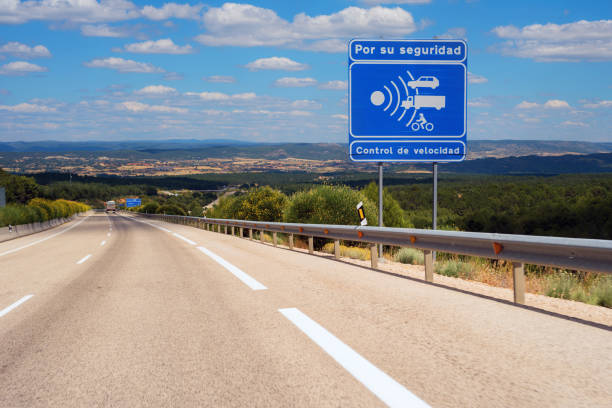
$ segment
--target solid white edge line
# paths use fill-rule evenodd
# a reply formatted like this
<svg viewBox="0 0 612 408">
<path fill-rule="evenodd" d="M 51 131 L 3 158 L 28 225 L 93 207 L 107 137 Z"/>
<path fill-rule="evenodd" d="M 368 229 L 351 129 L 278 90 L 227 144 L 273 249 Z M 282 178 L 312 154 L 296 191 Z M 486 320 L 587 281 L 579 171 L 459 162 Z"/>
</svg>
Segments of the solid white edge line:
<svg viewBox="0 0 612 408">
<path fill-rule="evenodd" d="M 100 246 L 104 246 L 106 244 L 106 240 L 105 240 L 101 242 Z"/>
<path fill-rule="evenodd" d="M 23 297 L 9 306 L 0 311 L 0 317 L 2 317 L 20 305 L 28 300 L 34 296 L 31 294 Z"/>
<path fill-rule="evenodd" d="M 196 242 L 193 241 L 177 233 L 173 233 L 174 236 L 192 245 L 196 245 Z"/>
<path fill-rule="evenodd" d="M 382 371 L 337 338 L 320 325 L 296 308 L 277 309 L 282 314 L 353 376 L 387 405 L 391 407 L 429 407 L 429 405 L 420 399 L 388 375 Z"/>
<path fill-rule="evenodd" d="M 21 247 L 16 248 L 0 253 L 0 257 L 6 255 L 10 254 L 29 247 L 34 245 L 45 241 L 61 234 L 70 230 L 86 220 L 91 215 L 87 215 L 87 216 L 73 225 L 67 228 L 49 236 L 39 240 L 30 243 Z"/>
<path fill-rule="evenodd" d="M 268 288 L 262 284 L 238 268 L 204 247 L 199 246 L 196 248 L 211 258 L 230 272 L 253 290 L 264 290 Z"/>
<path fill-rule="evenodd" d="M 80 264 L 81 264 L 88 260 L 91 256 L 91 254 L 89 254 L 87 255 L 77 262 L 75 263 Z"/>
</svg>

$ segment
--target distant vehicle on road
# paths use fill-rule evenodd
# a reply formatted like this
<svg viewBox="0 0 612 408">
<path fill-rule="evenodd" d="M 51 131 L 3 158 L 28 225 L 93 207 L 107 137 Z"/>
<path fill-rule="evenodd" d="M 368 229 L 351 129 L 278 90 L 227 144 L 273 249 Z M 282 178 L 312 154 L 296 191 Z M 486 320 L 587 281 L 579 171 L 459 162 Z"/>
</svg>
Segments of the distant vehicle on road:
<svg viewBox="0 0 612 408">
<path fill-rule="evenodd" d="M 115 201 L 107 201 L 105 204 L 105 209 L 107 213 L 113 211 L 111 212 L 116 213 L 116 205 Z"/>
<path fill-rule="evenodd" d="M 437 88 L 439 85 L 439 81 L 436 77 L 430 76 L 422 76 L 417 79 L 418 80 L 410 81 L 408 82 L 408 86 L 414 89 L 418 87 L 427 87 L 433 89 Z"/>
<path fill-rule="evenodd" d="M 418 77 L 420 78 L 415 81 L 408 81 L 408 86 L 412 88 L 412 89 L 419 88 L 428 88 L 435 89 L 440 86 L 440 81 L 438 81 L 438 78 L 434 77 Z"/>
</svg>

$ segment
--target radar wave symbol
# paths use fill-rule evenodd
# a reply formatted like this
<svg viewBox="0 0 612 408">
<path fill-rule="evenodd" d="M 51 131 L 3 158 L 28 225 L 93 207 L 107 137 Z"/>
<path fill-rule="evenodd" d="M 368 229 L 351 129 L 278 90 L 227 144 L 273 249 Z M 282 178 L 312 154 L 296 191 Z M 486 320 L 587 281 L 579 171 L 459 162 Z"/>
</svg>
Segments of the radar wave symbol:
<svg viewBox="0 0 612 408">
<path fill-rule="evenodd" d="M 394 80 L 389 81 L 389 86 L 383 85 L 384 92 L 381 90 L 376 90 L 371 93 L 370 98 L 370 102 L 375 106 L 384 106 L 382 111 L 389 112 L 389 116 L 392 117 L 398 113 L 397 122 L 401 121 L 404 117 L 409 108 L 401 106 L 401 102 L 410 96 L 406 82 L 403 77 L 399 75 L 397 76 L 398 82 Z M 416 113 L 416 108 L 407 124 L 408 125 L 411 123 Z M 415 80 L 411 73 L 406 71 L 411 80 Z M 418 88 L 416 88 L 414 93 L 418 94 Z M 402 90 L 404 96 L 402 99 L 402 94 Z"/>
</svg>

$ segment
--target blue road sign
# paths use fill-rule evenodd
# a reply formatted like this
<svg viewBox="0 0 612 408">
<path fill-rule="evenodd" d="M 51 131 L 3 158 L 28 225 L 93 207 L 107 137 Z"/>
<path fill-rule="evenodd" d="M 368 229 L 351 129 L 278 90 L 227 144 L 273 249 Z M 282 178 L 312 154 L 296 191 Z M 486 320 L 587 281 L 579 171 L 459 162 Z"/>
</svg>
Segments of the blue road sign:
<svg viewBox="0 0 612 408">
<path fill-rule="evenodd" d="M 460 40 L 352 40 L 349 45 L 349 135 L 350 157 L 352 161 L 394 162 L 439 162 L 462 161 L 466 154 L 467 44 Z"/>
<path fill-rule="evenodd" d="M 126 207 L 128 208 L 133 207 L 137 207 L 141 205 L 141 199 L 139 198 L 126 198 Z"/>
</svg>

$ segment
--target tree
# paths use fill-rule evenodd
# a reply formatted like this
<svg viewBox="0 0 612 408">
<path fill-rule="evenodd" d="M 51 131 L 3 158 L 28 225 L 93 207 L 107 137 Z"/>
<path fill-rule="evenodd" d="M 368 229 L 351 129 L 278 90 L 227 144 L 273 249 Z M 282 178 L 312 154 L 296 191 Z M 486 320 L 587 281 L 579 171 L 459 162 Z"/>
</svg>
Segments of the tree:
<svg viewBox="0 0 612 408">
<path fill-rule="evenodd" d="M 363 202 L 366 217 L 368 221 L 369 225 L 377 225 L 376 206 L 360 192 L 345 186 L 335 186 L 323 185 L 311 189 L 307 191 L 298 192 L 292 195 L 284 214 L 284 218 L 285 222 L 300 223 L 323 224 L 350 225 L 358 225 L 360 221 L 357 212 L 356 207 L 359 202 Z"/>
<path fill-rule="evenodd" d="M 19 176 L 13 175 L 5 171 L 0 169 L 0 186 L 4 186 L 6 189 L 6 199 L 8 203 L 17 203 L 24 204 L 39 195 L 39 187 L 32 177 Z"/>
<path fill-rule="evenodd" d="M 410 226 L 406 220 L 404 212 L 398 202 L 385 187 L 383 190 L 383 220 L 384 226 L 391 227 L 406 227 Z M 375 206 L 377 212 L 378 210 L 378 187 L 376 183 L 372 182 L 361 191 Z"/>
</svg>

